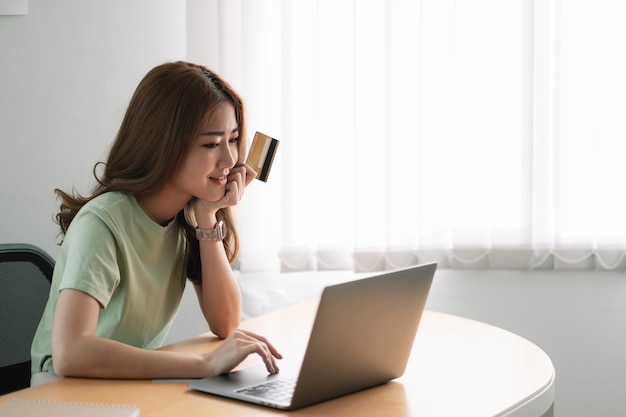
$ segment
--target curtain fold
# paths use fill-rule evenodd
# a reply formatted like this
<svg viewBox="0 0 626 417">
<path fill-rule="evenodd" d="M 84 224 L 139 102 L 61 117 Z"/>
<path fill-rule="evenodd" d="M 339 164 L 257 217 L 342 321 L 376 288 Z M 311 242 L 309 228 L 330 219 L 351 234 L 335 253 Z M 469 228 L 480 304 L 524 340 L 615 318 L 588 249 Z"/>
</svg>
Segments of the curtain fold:
<svg viewBox="0 0 626 417">
<path fill-rule="evenodd" d="M 282 140 L 269 182 L 248 187 L 245 203 L 237 208 L 243 244 L 238 266 L 245 270 L 280 269 L 284 271 L 319 269 L 351 269 L 366 271 L 397 268 L 434 260 L 443 268 L 576 269 L 626 269 L 626 198 L 621 190 L 626 171 L 624 162 L 626 131 L 626 57 L 621 44 L 626 37 L 626 3 L 607 0 L 582 1 L 418 0 L 211 0 L 211 12 L 219 16 L 216 36 L 207 45 L 219 45 L 218 62 L 205 62 L 229 79 L 248 101 L 250 137 L 257 130 Z"/>
</svg>

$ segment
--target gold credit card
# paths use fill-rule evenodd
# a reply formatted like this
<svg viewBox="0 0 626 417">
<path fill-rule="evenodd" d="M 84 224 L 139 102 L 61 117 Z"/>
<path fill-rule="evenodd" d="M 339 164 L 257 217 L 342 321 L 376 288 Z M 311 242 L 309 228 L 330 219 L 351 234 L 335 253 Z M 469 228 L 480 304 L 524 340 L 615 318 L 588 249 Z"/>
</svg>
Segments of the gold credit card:
<svg viewBox="0 0 626 417">
<path fill-rule="evenodd" d="M 256 178 L 266 183 L 267 181 L 277 149 L 279 144 L 278 140 L 259 132 L 256 132 L 249 152 L 247 157 L 246 164 L 250 166 L 257 174 Z"/>
</svg>

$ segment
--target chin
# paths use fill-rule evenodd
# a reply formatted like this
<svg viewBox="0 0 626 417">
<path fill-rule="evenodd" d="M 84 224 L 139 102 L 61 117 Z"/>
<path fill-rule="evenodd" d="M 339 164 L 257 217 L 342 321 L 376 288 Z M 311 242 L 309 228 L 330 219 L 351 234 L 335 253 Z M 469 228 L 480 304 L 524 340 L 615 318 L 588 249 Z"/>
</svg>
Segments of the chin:
<svg viewBox="0 0 626 417">
<path fill-rule="evenodd" d="M 218 195 L 210 195 L 202 197 L 202 199 L 206 200 L 206 201 L 214 203 L 220 201 L 224 196 L 223 192 L 222 194 Z"/>
</svg>

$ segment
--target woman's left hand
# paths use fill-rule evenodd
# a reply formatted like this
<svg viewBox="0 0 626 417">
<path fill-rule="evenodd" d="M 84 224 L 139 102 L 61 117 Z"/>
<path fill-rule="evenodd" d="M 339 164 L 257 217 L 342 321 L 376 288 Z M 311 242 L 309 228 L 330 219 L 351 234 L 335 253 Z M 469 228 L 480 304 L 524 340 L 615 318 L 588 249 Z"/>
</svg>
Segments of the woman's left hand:
<svg viewBox="0 0 626 417">
<path fill-rule="evenodd" d="M 249 166 L 246 164 L 234 167 L 229 173 L 224 196 L 218 203 L 222 203 L 224 207 L 234 206 L 243 198 L 245 187 L 249 185 L 256 176 L 256 172 Z"/>
<path fill-rule="evenodd" d="M 186 210 L 193 212 L 195 218 L 200 228 L 212 227 L 215 221 L 215 213 L 222 208 L 234 206 L 243 198 L 245 187 L 249 185 L 256 176 L 256 172 L 249 166 L 244 164 L 235 167 L 230 171 L 227 180 L 224 196 L 219 201 L 211 201 L 195 199 L 189 202 Z M 205 223 L 210 224 L 205 227 Z"/>
</svg>

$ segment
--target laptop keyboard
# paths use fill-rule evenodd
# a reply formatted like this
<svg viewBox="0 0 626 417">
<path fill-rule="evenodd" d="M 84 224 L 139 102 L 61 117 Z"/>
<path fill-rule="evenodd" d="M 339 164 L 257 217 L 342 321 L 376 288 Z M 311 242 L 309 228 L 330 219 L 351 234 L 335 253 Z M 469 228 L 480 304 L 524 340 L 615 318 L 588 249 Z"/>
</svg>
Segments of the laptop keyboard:
<svg viewBox="0 0 626 417">
<path fill-rule="evenodd" d="M 290 402 L 294 392 L 297 378 L 292 378 L 288 379 L 278 379 L 258 385 L 237 390 L 238 393 L 254 396 L 278 402 Z"/>
</svg>

